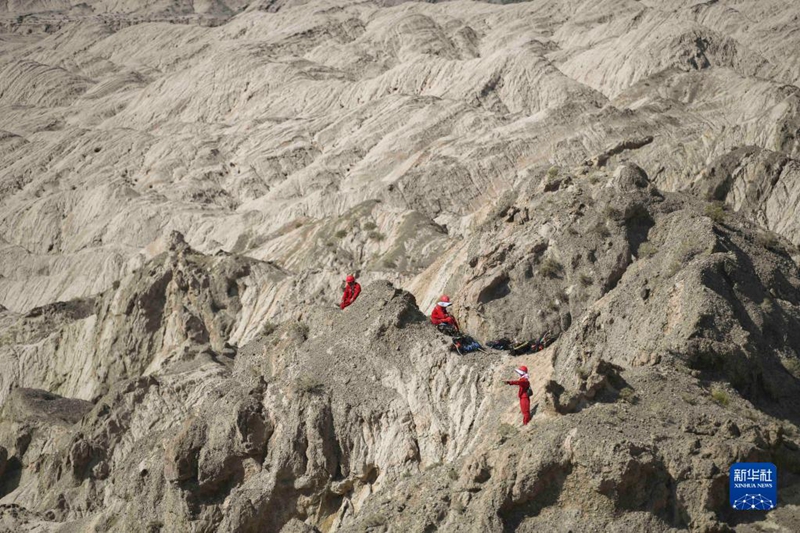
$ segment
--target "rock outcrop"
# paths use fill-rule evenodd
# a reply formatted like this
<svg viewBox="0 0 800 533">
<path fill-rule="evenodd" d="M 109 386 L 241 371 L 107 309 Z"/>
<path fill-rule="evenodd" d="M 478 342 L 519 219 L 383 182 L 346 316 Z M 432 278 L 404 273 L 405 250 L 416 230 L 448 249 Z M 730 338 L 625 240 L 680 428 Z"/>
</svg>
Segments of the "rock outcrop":
<svg viewBox="0 0 800 533">
<path fill-rule="evenodd" d="M 0 4 L 0 531 L 232 532 L 391 531 L 794 531 L 800 518 L 800 294 L 798 206 L 799 8 L 790 2 L 574 1 L 401 3 L 336 1 L 65 2 L 55 1 Z M 728 467 L 736 461 L 771 461 L 780 468 L 780 508 L 748 517 L 731 510 L 727 500 Z M 426 318 L 437 298 L 447 292 L 462 328 L 477 338 L 537 339 L 547 331 L 557 340 L 541 352 L 516 356 L 490 349 L 459 356 Z M 523 363 L 532 374 L 532 422 L 522 427 L 515 389 L 504 384 Z M 364 290 L 353 306 L 338 309 L 342 277 L 356 273 Z"/>
<path fill-rule="evenodd" d="M 736 211 L 744 213 L 770 231 L 765 233 L 762 239 L 767 245 L 780 246 L 777 237 L 769 233 L 776 233 L 788 239 L 796 246 L 798 245 L 798 211 L 800 203 L 796 184 L 800 175 L 800 162 L 783 154 L 750 146 L 736 149 L 721 157 L 699 173 L 691 187 L 694 193 L 713 201 L 718 201 Z"/>
<path fill-rule="evenodd" d="M 3 179 L 0 185 L 0 304 L 19 313 L 57 301 L 94 296 L 144 264 L 147 245 L 177 229 L 192 247 L 208 255 L 223 250 L 275 262 L 309 282 L 305 294 L 332 297 L 339 278 L 331 270 L 362 270 L 409 288 L 443 240 L 436 228 L 445 228 L 451 243 L 469 231 L 470 214 L 555 165 L 569 168 L 588 160 L 614 167 L 625 159 L 644 167 L 662 190 L 683 190 L 713 160 L 745 144 L 797 158 L 798 67 L 794 55 L 796 6 L 780 2 L 732 4 L 728 1 L 691 5 L 678 1 L 638 4 L 617 0 L 589 8 L 584 2 L 558 3 L 541 0 L 505 6 L 480 3 L 405 4 L 390 8 L 340 1 L 256 3 L 209 2 L 227 23 L 216 26 L 146 21 L 156 19 L 187 23 L 190 11 L 204 11 L 199 2 L 89 2 L 60 13 L 56 1 L 42 14 L 36 2 L 9 4 L 10 41 L 0 49 L 2 70 L 0 156 Z M 792 240 L 790 220 L 773 207 L 770 225 Z M 380 200 L 365 219 L 361 205 Z M 413 243 L 404 242 L 418 227 L 426 228 Z"/>
<path fill-rule="evenodd" d="M 456 300 L 464 324 L 480 332 L 558 330 L 561 338 L 545 352 L 514 358 L 495 351 L 458 357 L 429 323 L 412 295 L 384 281 L 366 284 L 361 297 L 343 313 L 333 306 L 316 307 L 252 335 L 250 340 L 226 350 L 241 304 L 229 287 L 250 285 L 263 265 L 231 256 L 205 257 L 174 236 L 164 251 L 98 301 L 139 302 L 124 297 L 163 286 L 166 297 L 147 301 L 180 302 L 180 307 L 154 307 L 163 318 L 147 321 L 135 305 L 124 313 L 131 329 L 108 328 L 141 341 L 116 357 L 132 357 L 118 372 L 111 363 L 104 384 L 87 393 L 93 404 L 18 388 L 5 400 L 0 436 L 14 466 L 3 503 L 19 505 L 53 527 L 62 522 L 106 531 L 124 523 L 129 530 L 277 531 L 302 525 L 320 530 L 403 529 L 481 530 L 578 527 L 578 523 L 654 531 L 682 528 L 710 530 L 738 523 L 726 506 L 727 466 L 738 460 L 774 461 L 789 481 L 799 473 L 797 414 L 800 313 L 800 273 L 790 257 L 758 243 L 759 229 L 732 212 L 719 221 L 700 199 L 658 191 L 642 169 L 628 164 L 596 180 L 573 175 L 553 192 L 521 194 L 502 211 L 495 209 L 462 246 L 475 256 L 453 280 L 465 288 Z M 513 394 L 502 382 L 520 362 L 528 365 L 534 378 L 534 418 L 531 427 L 521 428 Z M 87 318 L 75 305 L 18 318 L 13 331 L 46 329 L 64 332 Z M 81 395 L 67 384 L 81 381 L 82 368 L 70 368 L 60 378 L 60 386 L 43 376 L 36 386 Z M 486 273 L 491 265 L 508 269 L 505 275 Z M 218 306 L 204 321 L 204 302 Z M 562 299 L 550 305 L 543 296 L 551 293 Z M 100 365 L 104 351 L 91 350 Z"/>
</svg>

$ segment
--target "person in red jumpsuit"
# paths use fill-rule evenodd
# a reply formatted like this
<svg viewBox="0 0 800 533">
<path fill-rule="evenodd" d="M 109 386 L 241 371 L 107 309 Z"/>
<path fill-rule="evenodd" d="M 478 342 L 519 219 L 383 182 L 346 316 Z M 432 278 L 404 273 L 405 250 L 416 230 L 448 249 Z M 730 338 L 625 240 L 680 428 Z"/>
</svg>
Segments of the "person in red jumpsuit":
<svg viewBox="0 0 800 533">
<path fill-rule="evenodd" d="M 361 291 L 361 287 L 359 283 L 357 283 L 353 275 L 348 275 L 346 278 L 346 284 L 340 305 L 340 309 L 344 309 L 353 303 L 357 298 Z"/>
<path fill-rule="evenodd" d="M 435 306 L 431 316 L 431 323 L 436 326 L 443 324 L 449 325 L 459 332 L 459 327 L 454 317 L 448 313 L 447 309 L 451 304 L 449 297 L 447 295 L 443 295 Z"/>
<path fill-rule="evenodd" d="M 526 366 L 522 366 L 514 370 L 519 375 L 520 379 L 516 380 L 506 381 L 505 383 L 509 385 L 515 385 L 519 387 L 518 394 L 523 420 L 523 425 L 527 425 L 529 422 L 531 417 L 530 412 L 530 401 L 528 393 L 530 385 L 528 370 Z"/>
</svg>

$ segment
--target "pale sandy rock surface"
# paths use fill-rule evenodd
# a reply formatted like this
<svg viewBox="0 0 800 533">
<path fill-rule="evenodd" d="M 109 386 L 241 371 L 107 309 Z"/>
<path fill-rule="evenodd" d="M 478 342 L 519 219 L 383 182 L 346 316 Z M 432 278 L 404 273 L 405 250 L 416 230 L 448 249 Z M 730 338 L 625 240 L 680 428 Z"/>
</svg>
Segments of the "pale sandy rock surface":
<svg viewBox="0 0 800 533">
<path fill-rule="evenodd" d="M 800 528 L 800 252 L 800 5 L 780 0 L 652 1 L 537 0 L 511 4 L 473 2 L 242 1 L 0 0 L 0 531 L 276 531 L 794 531 Z M 477 338 L 535 338 L 549 330 L 559 339 L 544 351 L 515 358 L 496 350 L 458 357 L 425 318 L 442 293 L 451 294 L 460 323 Z M 740 460 L 776 462 L 781 473 L 780 509 L 744 517 L 728 509 L 727 467 Z M 522 428 L 515 390 L 503 383 L 520 363 L 531 368 L 534 418 Z M 357 273 L 365 292 L 344 312 L 336 306 L 345 274 Z"/>
</svg>

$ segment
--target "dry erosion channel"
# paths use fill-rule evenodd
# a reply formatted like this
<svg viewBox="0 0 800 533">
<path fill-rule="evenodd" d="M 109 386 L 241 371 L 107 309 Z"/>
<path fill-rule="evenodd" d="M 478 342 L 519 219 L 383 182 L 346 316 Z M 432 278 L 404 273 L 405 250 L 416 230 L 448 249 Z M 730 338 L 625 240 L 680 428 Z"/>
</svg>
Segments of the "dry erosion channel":
<svg viewBox="0 0 800 533">
<path fill-rule="evenodd" d="M 669 532 L 800 532 L 800 27 L 800 4 L 790 0 L 534 0 L 519 3 L 322 0 L 0 0 L 0 532 Z M 498 349 L 457 355 L 427 317 L 442 294 L 449 294 L 460 325 L 477 339 L 557 337 L 544 351 L 514 356 Z M 735 462 L 773 462 L 779 470 L 779 501 L 772 511 L 735 512 L 728 503 L 728 469 Z M 532 421 L 523 427 L 515 388 L 505 384 L 523 364 L 530 372 Z M 356 274 L 363 293 L 344 311 L 337 306 L 346 274 Z"/>
</svg>

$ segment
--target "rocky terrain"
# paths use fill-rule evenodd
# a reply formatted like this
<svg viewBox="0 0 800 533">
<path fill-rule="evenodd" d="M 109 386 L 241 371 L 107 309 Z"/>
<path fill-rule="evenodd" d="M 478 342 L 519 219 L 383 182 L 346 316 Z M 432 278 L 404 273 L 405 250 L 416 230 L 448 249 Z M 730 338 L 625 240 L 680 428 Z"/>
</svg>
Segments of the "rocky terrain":
<svg viewBox="0 0 800 533">
<path fill-rule="evenodd" d="M 800 299 L 800 6 L 780 0 L 542 0 L 504 5 L 483 2 L 211 1 L 5 1 L 0 9 L 0 531 L 275 531 L 796 531 L 800 526 Z M 543 352 L 515 357 L 494 349 L 458 357 L 426 319 L 433 304 L 442 293 L 451 294 L 460 323 L 477 338 L 534 338 L 549 330 L 559 339 Z M 771 461 L 779 466 L 780 506 L 769 513 L 736 513 L 728 505 L 728 468 L 735 461 Z M 503 383 L 521 363 L 531 369 L 534 417 L 523 428 L 514 390 Z M 336 306 L 347 273 L 356 273 L 365 290 L 344 312 Z"/>
</svg>

